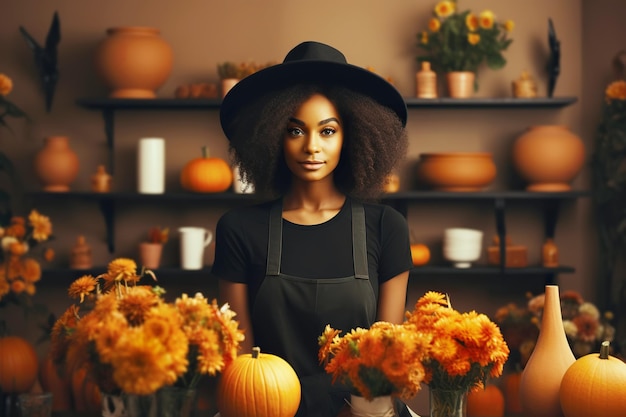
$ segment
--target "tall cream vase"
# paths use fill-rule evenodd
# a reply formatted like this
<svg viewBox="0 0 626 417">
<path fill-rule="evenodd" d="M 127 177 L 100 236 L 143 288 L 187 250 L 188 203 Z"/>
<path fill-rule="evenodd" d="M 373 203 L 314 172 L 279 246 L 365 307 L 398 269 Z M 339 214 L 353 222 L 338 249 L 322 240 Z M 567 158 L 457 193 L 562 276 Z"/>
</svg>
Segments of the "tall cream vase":
<svg viewBox="0 0 626 417">
<path fill-rule="evenodd" d="M 520 400 L 524 415 L 535 417 L 563 417 L 559 396 L 559 391 L 562 378 L 569 366 L 575 362 L 575 358 L 568 343 L 563 325 L 558 285 L 546 285 L 545 290 L 545 299 L 539 336 L 534 350 L 523 371 L 520 383 Z"/>
</svg>

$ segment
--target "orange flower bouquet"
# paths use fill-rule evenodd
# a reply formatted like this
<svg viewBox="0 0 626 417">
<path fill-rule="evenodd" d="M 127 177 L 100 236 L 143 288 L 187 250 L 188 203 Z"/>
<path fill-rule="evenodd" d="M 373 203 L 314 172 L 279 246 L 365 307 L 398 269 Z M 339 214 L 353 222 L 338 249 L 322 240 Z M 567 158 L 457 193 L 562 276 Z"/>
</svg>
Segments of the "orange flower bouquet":
<svg viewBox="0 0 626 417">
<path fill-rule="evenodd" d="M 333 376 L 333 383 L 338 382 L 347 385 L 353 394 L 361 396 L 368 400 L 387 395 L 408 399 L 417 393 L 425 376 L 423 362 L 430 340 L 428 335 L 417 332 L 412 325 L 398 325 L 385 322 L 376 322 L 369 329 L 357 328 L 340 337 L 340 331 L 327 326 L 318 341 L 320 346 L 319 355 L 320 362 L 325 364 L 325 371 Z"/>
<path fill-rule="evenodd" d="M 453 403 L 453 391 L 470 392 L 481 388 L 488 377 L 497 377 L 501 375 L 509 354 L 509 349 L 497 325 L 485 315 L 475 312 L 461 313 L 452 308 L 446 295 L 436 292 L 428 292 L 417 301 L 412 312 L 407 313 L 407 323 L 413 325 L 419 334 L 428 335 L 432 341 L 427 357 L 423 363 L 426 373 L 424 382 L 428 385 L 431 391 L 431 417 L 454 415 L 452 411 L 458 406 Z M 433 396 L 433 390 L 442 393 L 439 397 Z"/>
<path fill-rule="evenodd" d="M 9 302 L 29 306 L 27 298 L 35 294 L 36 290 L 36 284 L 41 278 L 41 265 L 36 259 L 27 255 L 32 254 L 36 246 L 49 240 L 52 235 L 52 224 L 49 218 L 41 214 L 37 210 L 32 210 L 27 218 L 16 216 L 12 217 L 8 225 L 0 228 L 0 242 L 2 249 L 0 253 L 0 307 Z M 42 253 L 44 260 L 51 261 L 54 256 L 52 249 L 46 248 Z"/>
<path fill-rule="evenodd" d="M 122 258 L 111 261 L 105 274 L 96 277 L 88 275 L 79 278 L 70 285 L 68 294 L 80 302 L 70 306 L 53 327 L 51 348 L 53 360 L 60 365 L 67 361 L 69 368 L 85 367 L 102 392 L 117 395 L 123 393 L 145 396 L 167 386 L 195 387 L 201 374 L 215 375 L 235 358 L 243 334 L 234 318 L 235 314 L 226 305 L 219 307 L 215 300 L 209 303 L 200 293 L 191 298 L 184 294 L 173 303 L 166 302 L 163 298 L 164 291 L 161 287 L 137 285 L 143 274 L 155 275 L 150 271 L 144 271 L 138 276 L 136 263 L 132 260 Z"/>
</svg>

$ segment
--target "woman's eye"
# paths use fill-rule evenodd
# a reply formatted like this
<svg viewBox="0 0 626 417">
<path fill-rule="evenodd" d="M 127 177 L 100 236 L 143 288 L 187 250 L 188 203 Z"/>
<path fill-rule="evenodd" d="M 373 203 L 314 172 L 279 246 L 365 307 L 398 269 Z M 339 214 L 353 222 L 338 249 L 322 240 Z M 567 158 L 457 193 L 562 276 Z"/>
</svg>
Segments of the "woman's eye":
<svg viewBox="0 0 626 417">
<path fill-rule="evenodd" d="M 287 133 L 291 136 L 299 136 L 303 134 L 303 130 L 298 127 L 291 127 L 287 129 Z"/>
<path fill-rule="evenodd" d="M 328 127 L 327 127 L 323 129 L 321 133 L 325 136 L 331 136 L 336 132 L 335 129 Z"/>
</svg>

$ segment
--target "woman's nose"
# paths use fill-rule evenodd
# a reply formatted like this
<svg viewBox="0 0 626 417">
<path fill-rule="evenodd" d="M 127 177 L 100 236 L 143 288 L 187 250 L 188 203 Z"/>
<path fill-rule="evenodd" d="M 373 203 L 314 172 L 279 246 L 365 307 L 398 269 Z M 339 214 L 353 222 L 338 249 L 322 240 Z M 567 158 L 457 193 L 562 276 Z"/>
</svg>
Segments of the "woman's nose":
<svg viewBox="0 0 626 417">
<path fill-rule="evenodd" d="M 318 138 L 314 135 L 309 135 L 305 143 L 305 152 L 312 154 L 317 153 L 319 153 L 321 149 L 320 147 L 319 138 Z"/>
</svg>

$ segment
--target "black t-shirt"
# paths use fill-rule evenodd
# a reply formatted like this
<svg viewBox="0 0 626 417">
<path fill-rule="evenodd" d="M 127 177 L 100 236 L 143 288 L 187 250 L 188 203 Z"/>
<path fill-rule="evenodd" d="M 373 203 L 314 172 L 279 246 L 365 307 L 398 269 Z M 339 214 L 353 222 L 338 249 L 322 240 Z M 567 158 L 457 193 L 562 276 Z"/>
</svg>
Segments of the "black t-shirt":
<svg viewBox="0 0 626 417">
<path fill-rule="evenodd" d="M 298 225 L 283 219 L 283 234 L 281 272 L 290 275 L 313 279 L 333 278 L 353 275 L 353 268 L 350 198 L 346 202 L 338 214 L 326 222 L 316 225 Z M 215 276 L 229 281 L 248 284 L 251 300 L 265 276 L 268 238 L 269 211 L 273 201 L 252 206 L 236 208 L 223 215 L 216 226 L 216 245 L 215 260 L 212 271 Z M 412 267 L 408 226 L 404 217 L 391 207 L 380 204 L 364 203 L 366 226 L 369 276 L 377 297 L 379 285 Z"/>
</svg>

